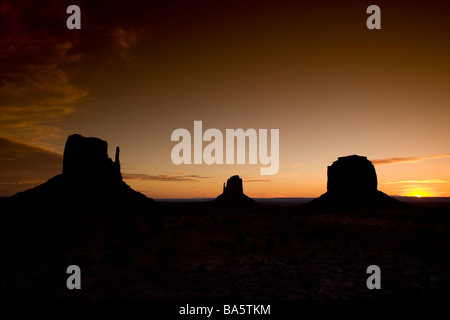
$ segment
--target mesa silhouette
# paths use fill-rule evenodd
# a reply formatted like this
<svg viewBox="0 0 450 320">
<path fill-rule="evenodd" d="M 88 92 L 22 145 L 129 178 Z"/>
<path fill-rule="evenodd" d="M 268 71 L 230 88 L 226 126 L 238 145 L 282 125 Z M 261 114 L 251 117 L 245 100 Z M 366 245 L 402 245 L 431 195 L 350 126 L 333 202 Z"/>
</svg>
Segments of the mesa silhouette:
<svg viewBox="0 0 450 320">
<path fill-rule="evenodd" d="M 108 145 L 106 141 L 92 137 L 84 137 L 78 134 L 72 134 L 66 141 L 63 158 L 63 172 L 36 187 L 17 194 L 12 198 L 21 204 L 32 205 L 44 204 L 49 205 L 54 204 L 58 206 L 63 205 L 67 208 L 84 206 L 106 208 L 111 207 L 115 208 L 135 206 L 144 208 L 156 204 L 153 200 L 129 187 L 122 179 L 120 163 L 120 150 L 117 146 L 114 162 L 108 155 Z M 407 205 L 392 198 L 377 189 L 377 176 L 373 164 L 365 157 L 357 155 L 339 157 L 328 169 L 327 192 L 303 206 L 316 210 L 328 209 L 398 209 Z M 243 180 L 237 175 L 233 175 L 223 186 L 223 193 L 211 202 L 215 207 L 230 208 L 253 208 L 263 206 L 243 193 Z"/>
<path fill-rule="evenodd" d="M 340 157 L 330 166 L 328 166 L 327 174 L 328 178 L 327 183 L 327 192 L 312 201 L 307 205 L 312 208 L 317 209 L 396 209 L 406 206 L 406 204 L 390 197 L 377 189 L 377 177 L 375 169 L 372 163 L 366 157 L 357 155 L 349 155 L 351 156 Z"/>
<path fill-rule="evenodd" d="M 66 141 L 63 158 L 63 172 L 38 186 L 15 195 L 13 199 L 30 204 L 64 204 L 64 206 L 85 206 L 86 208 L 128 206 L 132 205 L 145 206 L 153 204 L 153 200 L 129 187 L 122 179 L 119 156 L 120 150 L 117 146 L 114 162 L 107 154 L 108 146 L 106 141 L 92 137 L 84 137 L 78 134 L 72 134 Z"/>
<path fill-rule="evenodd" d="M 223 184 L 223 193 L 213 200 L 213 204 L 221 207 L 238 208 L 243 208 L 256 207 L 261 205 L 243 193 L 243 182 L 239 175 L 234 175 L 228 179 L 226 183 Z"/>
</svg>

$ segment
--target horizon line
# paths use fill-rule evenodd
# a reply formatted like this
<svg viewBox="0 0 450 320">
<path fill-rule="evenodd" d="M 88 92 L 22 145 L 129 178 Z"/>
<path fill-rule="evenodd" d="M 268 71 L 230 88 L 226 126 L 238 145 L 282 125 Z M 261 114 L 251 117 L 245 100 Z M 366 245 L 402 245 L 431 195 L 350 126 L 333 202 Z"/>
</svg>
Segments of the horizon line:
<svg viewBox="0 0 450 320">
<path fill-rule="evenodd" d="M 163 198 L 149 197 L 155 200 L 204 200 L 215 199 L 218 197 L 195 197 L 175 198 L 167 197 Z M 320 197 L 250 197 L 249 195 L 250 198 L 255 199 L 315 199 Z M 393 197 L 410 198 L 414 198 L 418 199 L 423 198 L 450 198 L 450 196 L 420 196 L 422 197 L 415 196 L 393 195 L 389 195 L 387 196 Z"/>
</svg>

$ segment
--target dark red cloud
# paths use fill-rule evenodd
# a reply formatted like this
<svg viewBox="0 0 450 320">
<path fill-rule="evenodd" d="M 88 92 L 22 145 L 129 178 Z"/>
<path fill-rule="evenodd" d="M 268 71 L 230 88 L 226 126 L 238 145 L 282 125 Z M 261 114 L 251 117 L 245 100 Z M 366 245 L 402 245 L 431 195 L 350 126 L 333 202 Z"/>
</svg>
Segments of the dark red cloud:
<svg viewBox="0 0 450 320">
<path fill-rule="evenodd" d="M 0 41 L 2 50 L 0 52 L 0 135 L 12 137 L 25 141 L 39 143 L 45 145 L 63 135 L 57 125 L 60 120 L 73 112 L 75 103 L 87 95 L 87 90 L 72 83 L 69 67 L 81 59 L 82 55 L 72 53 L 73 48 L 77 45 L 79 36 L 77 33 L 70 33 L 65 26 L 65 21 L 67 17 L 65 3 L 56 1 L 41 2 L 20 0 L 20 1 L 5 1 L 0 3 Z"/>
</svg>

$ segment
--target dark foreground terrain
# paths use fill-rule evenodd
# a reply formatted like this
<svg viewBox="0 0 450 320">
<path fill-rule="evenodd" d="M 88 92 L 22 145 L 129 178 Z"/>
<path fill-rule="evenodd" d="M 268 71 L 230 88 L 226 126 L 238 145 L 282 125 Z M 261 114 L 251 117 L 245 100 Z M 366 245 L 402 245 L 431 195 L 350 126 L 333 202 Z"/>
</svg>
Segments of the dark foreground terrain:
<svg viewBox="0 0 450 320">
<path fill-rule="evenodd" d="M 2 199 L 2 221 L 0 225 L 0 242 L 2 247 L 0 297 L 16 299 L 274 299 L 382 299 L 386 300 L 411 299 L 450 300 L 450 214 L 448 206 L 372 212 L 314 212 L 301 206 L 284 206 L 275 204 L 247 209 L 223 209 L 208 203 L 169 203 L 157 205 L 151 210 L 121 209 L 107 206 L 101 209 L 77 204 L 63 211 L 35 206 L 29 202 L 26 206 L 18 206 L 7 199 Z M 82 290 L 68 290 L 66 285 L 68 265 L 78 265 L 81 269 Z M 366 286 L 367 275 L 366 270 L 369 265 L 378 265 L 381 269 L 381 290 L 369 290 Z"/>
</svg>

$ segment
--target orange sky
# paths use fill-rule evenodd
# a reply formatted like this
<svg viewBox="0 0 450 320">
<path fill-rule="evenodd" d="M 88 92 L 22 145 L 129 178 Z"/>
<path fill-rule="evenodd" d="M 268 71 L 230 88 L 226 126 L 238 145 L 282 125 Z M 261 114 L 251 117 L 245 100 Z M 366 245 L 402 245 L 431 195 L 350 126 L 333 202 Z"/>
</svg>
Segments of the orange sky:
<svg viewBox="0 0 450 320">
<path fill-rule="evenodd" d="M 326 191 L 326 169 L 337 157 L 354 154 L 367 156 L 376 166 L 380 190 L 392 195 L 450 196 L 450 127 L 447 122 L 450 117 L 450 28 L 447 2 L 376 1 L 381 10 L 382 30 L 366 29 L 366 8 L 373 3 L 368 1 L 316 1 L 310 4 L 297 1 L 119 1 L 76 1 L 82 11 L 82 30 L 66 29 L 66 8 L 74 1 L 19 1 L 0 2 L 0 196 L 8 196 L 43 182 L 61 171 L 60 161 L 66 137 L 74 132 L 108 141 L 111 158 L 116 145 L 121 147 L 122 172 L 128 185 L 154 198 L 214 197 L 221 192 L 222 184 L 230 175 L 238 174 L 245 179 L 244 191 L 251 197 L 315 197 Z M 194 120 L 202 120 L 204 129 L 280 129 L 280 169 L 276 176 L 260 176 L 259 165 L 173 165 L 169 154 L 176 143 L 170 140 L 171 132 L 179 127 L 192 131 Z"/>
</svg>

